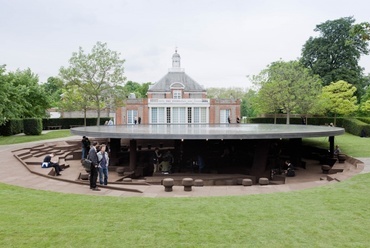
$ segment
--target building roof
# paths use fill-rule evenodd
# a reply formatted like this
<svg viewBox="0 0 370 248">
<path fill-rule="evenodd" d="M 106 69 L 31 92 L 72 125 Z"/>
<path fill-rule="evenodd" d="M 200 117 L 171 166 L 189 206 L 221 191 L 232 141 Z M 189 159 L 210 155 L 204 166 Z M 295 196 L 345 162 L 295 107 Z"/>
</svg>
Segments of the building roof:
<svg viewBox="0 0 370 248">
<path fill-rule="evenodd" d="M 149 88 L 148 92 L 167 92 L 171 90 L 171 86 L 179 85 L 178 83 L 182 84 L 184 86 L 183 90 L 189 92 L 204 92 L 206 91 L 203 86 L 202 86 L 190 77 L 184 72 L 184 69 L 180 68 L 180 56 L 177 52 L 177 50 L 175 50 L 175 52 L 172 57 L 172 68 L 170 68 L 168 73 L 161 79 Z"/>
<path fill-rule="evenodd" d="M 184 91 L 191 92 L 205 92 L 206 90 L 198 83 L 190 77 L 184 72 L 174 72 L 170 71 L 161 79 L 153 85 L 152 85 L 148 91 L 151 92 L 163 92 L 170 91 L 170 86 L 175 83 L 180 83 L 184 85 Z"/>
</svg>

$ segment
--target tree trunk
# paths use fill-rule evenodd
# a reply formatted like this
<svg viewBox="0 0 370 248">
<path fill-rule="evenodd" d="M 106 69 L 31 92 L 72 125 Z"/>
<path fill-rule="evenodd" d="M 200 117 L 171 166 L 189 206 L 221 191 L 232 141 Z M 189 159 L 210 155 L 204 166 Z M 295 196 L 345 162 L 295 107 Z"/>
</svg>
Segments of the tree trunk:
<svg viewBox="0 0 370 248">
<path fill-rule="evenodd" d="M 287 115 L 286 124 L 289 125 L 290 123 L 290 111 L 287 111 Z"/>
<path fill-rule="evenodd" d="M 97 107 L 97 124 L 95 125 L 99 126 L 100 124 L 100 114 L 101 110 L 100 109 L 100 105 L 99 96 L 96 97 L 97 101 L 96 99 Z"/>
<path fill-rule="evenodd" d="M 84 126 L 86 126 L 87 110 L 87 108 L 84 108 Z"/>
</svg>

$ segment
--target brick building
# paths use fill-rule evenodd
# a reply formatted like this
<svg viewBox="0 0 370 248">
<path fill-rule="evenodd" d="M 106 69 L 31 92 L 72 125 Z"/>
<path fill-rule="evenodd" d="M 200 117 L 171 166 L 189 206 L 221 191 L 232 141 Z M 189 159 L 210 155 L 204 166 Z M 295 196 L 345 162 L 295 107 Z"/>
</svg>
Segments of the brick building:
<svg viewBox="0 0 370 248">
<path fill-rule="evenodd" d="M 202 86 L 186 74 L 183 68 L 180 67 L 180 56 L 176 50 L 172 57 L 172 67 L 164 77 L 150 87 L 147 93 L 147 98 L 136 99 L 134 96 L 128 98 L 125 106 L 117 109 L 116 116 L 116 124 L 134 124 L 140 122 L 143 124 L 164 124 L 169 123 L 178 124 L 185 123 L 202 124 L 227 123 L 230 116 L 230 123 L 236 123 L 236 119 L 240 116 L 240 99 L 211 99 L 207 98 L 207 92 Z"/>
</svg>

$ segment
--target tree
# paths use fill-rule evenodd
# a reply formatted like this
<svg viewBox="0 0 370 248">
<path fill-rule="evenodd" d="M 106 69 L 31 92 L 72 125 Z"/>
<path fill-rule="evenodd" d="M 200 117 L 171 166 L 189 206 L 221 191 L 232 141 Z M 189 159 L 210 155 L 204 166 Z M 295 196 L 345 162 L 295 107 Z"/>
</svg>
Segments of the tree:
<svg viewBox="0 0 370 248">
<path fill-rule="evenodd" d="M 76 85 L 69 85 L 62 90 L 61 99 L 59 102 L 59 108 L 63 111 L 77 111 L 82 110 L 84 113 L 84 124 L 86 127 L 86 124 L 87 110 L 92 109 L 94 106 L 91 96 L 88 95 L 83 92 L 83 90 Z"/>
<path fill-rule="evenodd" d="M 56 107 L 61 99 L 62 90 L 64 86 L 64 85 L 63 81 L 59 78 L 55 77 L 49 77 L 46 83 L 42 84 L 42 86 L 47 94 L 49 97 L 50 95 L 51 106 Z"/>
<path fill-rule="evenodd" d="M 37 75 L 33 74 L 30 69 L 24 70 L 18 70 L 14 72 L 10 72 L 6 73 L 5 65 L 0 66 L 0 89 L 1 87 L 0 95 L 1 99 L 0 104 L 0 124 L 4 124 L 8 120 L 14 118 L 23 118 L 46 117 L 46 111 L 50 105 L 50 101 L 48 96 L 43 89 L 38 83 L 38 79 Z"/>
<path fill-rule="evenodd" d="M 284 111 L 287 115 L 287 124 L 290 124 L 290 114 L 294 111 L 303 111 L 306 113 L 312 111 L 315 102 L 316 102 L 320 92 L 321 86 L 321 81 L 319 77 L 312 74 L 312 71 L 304 67 L 297 61 L 291 61 L 287 62 L 281 61 L 277 61 L 268 66 L 268 68 L 262 71 L 258 77 L 257 83 L 260 88 L 258 94 L 258 99 L 257 101 L 262 111 L 277 113 L 277 111 Z"/>
<path fill-rule="evenodd" d="M 232 98 L 233 99 L 240 99 L 244 96 L 245 92 L 245 89 L 238 87 L 220 88 L 219 88 L 212 87 L 207 89 L 207 97 L 209 98 L 228 99 Z"/>
<path fill-rule="evenodd" d="M 363 79 L 363 68 L 360 67 L 358 63 L 361 55 L 368 55 L 368 43 L 358 35 L 353 35 L 354 26 L 355 19 L 352 17 L 345 17 L 335 20 L 330 20 L 316 26 L 315 31 L 320 33 L 317 38 L 310 37 L 303 46 L 301 63 L 312 70 L 314 74 L 318 74 L 323 81 L 323 86 L 327 86 L 332 82 L 343 80 L 351 83 L 359 90 L 358 94 L 361 95 L 364 87 L 366 83 Z"/>
<path fill-rule="evenodd" d="M 69 62 L 69 67 L 67 68 L 61 67 L 60 71 L 60 75 L 66 84 L 75 85 L 82 89 L 84 94 L 86 94 L 88 99 L 92 99 L 97 112 L 97 126 L 100 122 L 100 118 L 101 108 L 114 102 L 111 98 L 111 96 L 115 96 L 114 92 L 117 87 L 123 85 L 125 80 L 124 73 L 124 69 L 123 65 L 126 60 L 120 59 L 120 53 L 108 49 L 107 44 L 98 41 L 92 49 L 90 53 L 86 54 L 82 48 L 80 47 L 78 52 L 74 52 Z"/>
<path fill-rule="evenodd" d="M 325 103 L 325 108 L 330 112 L 334 114 L 334 125 L 336 125 L 336 118 L 337 114 L 344 115 L 348 115 L 356 111 L 358 107 L 357 105 L 357 97 L 354 95 L 356 91 L 356 87 L 342 80 L 334 82 L 327 86 L 323 87 L 322 91 L 322 95 L 321 97 Z"/>
<path fill-rule="evenodd" d="M 256 108 L 255 100 L 257 97 L 257 93 L 255 90 L 251 89 L 249 89 L 244 95 L 241 100 L 242 100 L 241 105 L 241 114 L 242 116 L 251 117 L 256 117 L 258 113 L 258 112 Z"/>
</svg>

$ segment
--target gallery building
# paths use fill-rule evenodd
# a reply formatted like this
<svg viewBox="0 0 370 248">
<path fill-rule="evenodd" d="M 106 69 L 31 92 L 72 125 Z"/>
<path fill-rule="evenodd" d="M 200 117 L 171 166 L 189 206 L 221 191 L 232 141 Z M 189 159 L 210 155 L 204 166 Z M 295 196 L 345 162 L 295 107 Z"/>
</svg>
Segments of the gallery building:
<svg viewBox="0 0 370 248">
<path fill-rule="evenodd" d="M 184 69 L 180 67 L 180 56 L 176 50 L 172 57 L 172 67 L 165 76 L 150 87 L 147 93 L 147 98 L 136 99 L 132 94 L 127 100 L 125 106 L 117 109 L 116 114 L 116 124 L 186 124 L 186 123 L 193 124 L 236 123 L 240 115 L 240 99 L 211 99 L 207 98 L 207 92 L 204 87 L 190 77 L 185 73 Z"/>
</svg>

